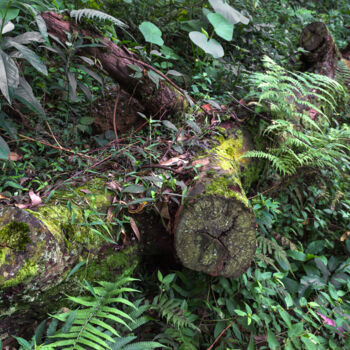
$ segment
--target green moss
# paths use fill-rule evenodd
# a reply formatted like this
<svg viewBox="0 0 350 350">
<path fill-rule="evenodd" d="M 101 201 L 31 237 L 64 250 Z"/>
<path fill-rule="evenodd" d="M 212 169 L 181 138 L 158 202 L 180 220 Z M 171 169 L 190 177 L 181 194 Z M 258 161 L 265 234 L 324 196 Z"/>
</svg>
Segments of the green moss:
<svg viewBox="0 0 350 350">
<path fill-rule="evenodd" d="M 131 275 L 135 269 L 138 264 L 137 246 L 131 246 L 128 248 L 122 250 L 118 252 L 109 249 L 105 252 L 103 257 L 101 257 L 97 260 L 91 261 L 86 265 L 86 267 L 77 273 L 78 280 L 84 280 L 93 281 L 102 280 L 113 281 L 116 277 L 122 273 L 125 275 Z"/>
<path fill-rule="evenodd" d="M 226 198 L 235 198 L 241 202 L 246 206 L 248 206 L 249 202 L 244 192 L 240 181 L 238 177 L 230 176 L 222 176 L 220 177 L 214 178 L 214 180 L 210 182 L 206 189 L 205 194 L 210 195 L 217 195 L 222 196 Z"/>
<path fill-rule="evenodd" d="M 17 272 L 16 276 L 12 279 L 7 280 L 3 285 L 2 288 L 7 288 L 9 287 L 18 285 L 20 283 L 24 283 L 28 282 L 35 276 L 36 276 L 38 270 L 38 266 L 34 261 L 34 259 L 30 259 L 30 260 L 26 262 L 22 268 Z"/>
<path fill-rule="evenodd" d="M 0 243 L 3 243 L 11 249 L 15 251 L 20 251 L 25 250 L 26 246 L 30 241 L 29 235 L 30 231 L 28 224 L 21 222 L 12 222 L 0 228 Z M 0 260 L 1 262 L 1 257 Z"/>
</svg>

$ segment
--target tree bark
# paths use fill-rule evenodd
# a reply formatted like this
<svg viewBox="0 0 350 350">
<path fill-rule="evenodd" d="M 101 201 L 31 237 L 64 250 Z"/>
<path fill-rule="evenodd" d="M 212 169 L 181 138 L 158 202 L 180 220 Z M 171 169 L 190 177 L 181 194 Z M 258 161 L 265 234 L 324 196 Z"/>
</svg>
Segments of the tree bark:
<svg viewBox="0 0 350 350">
<path fill-rule="evenodd" d="M 87 54 L 93 57 L 100 62 L 104 70 L 126 91 L 133 97 L 137 98 L 144 107 L 145 112 L 153 116 L 159 116 L 163 114 L 173 114 L 182 111 L 188 107 L 188 102 L 184 94 L 166 80 L 160 80 L 158 89 L 155 83 L 149 78 L 151 67 L 138 60 L 135 54 L 123 47 L 119 47 L 111 41 L 97 34 L 90 30 L 80 28 L 73 22 L 64 20 L 61 15 L 54 12 L 43 12 L 42 16 L 46 23 L 48 32 L 58 38 L 63 42 L 67 41 L 67 33 L 77 33 L 81 36 L 87 38 L 94 38 L 97 42 L 101 43 L 104 47 L 86 47 L 79 52 L 81 54 Z M 135 66 L 139 67 L 142 77 L 138 79 L 131 76 L 136 73 L 130 66 Z"/>
<path fill-rule="evenodd" d="M 321 22 L 312 22 L 303 29 L 300 39 L 300 44 L 307 52 L 302 57 L 303 61 L 316 73 L 325 75 L 331 78 L 335 78 L 338 61 L 342 59 L 342 55 L 326 25 Z"/>
<path fill-rule="evenodd" d="M 21 209 L 14 207 L 0 207 L 0 339 L 5 338 L 9 334 L 19 334 L 18 328 L 31 323 L 33 320 L 45 318 L 48 312 L 54 312 L 64 305 L 63 299 L 65 294 L 71 294 L 78 290 L 80 281 L 85 279 L 91 282 L 98 280 L 112 280 L 121 273 L 131 274 L 138 262 L 137 250 L 135 245 L 123 250 L 116 244 L 110 243 L 92 231 L 92 226 L 87 224 L 84 209 L 89 210 L 85 202 L 94 200 L 96 208 L 91 211 L 102 211 L 107 208 L 109 202 L 105 193 L 97 190 L 90 195 L 85 187 L 55 195 L 56 199 L 45 205 L 34 209 Z M 87 262 L 67 280 L 67 275 L 81 261 Z M 70 209 L 66 206 L 67 196 L 77 205 Z M 89 184 L 86 188 L 101 187 L 96 185 Z M 98 217 L 91 214 L 91 220 L 96 221 Z M 63 197 L 64 203 L 60 204 Z"/>
<path fill-rule="evenodd" d="M 256 228 L 255 218 L 244 191 L 240 177 L 247 166 L 247 160 L 238 160 L 239 156 L 244 153 L 247 146 L 247 137 L 244 137 L 241 131 L 231 132 L 228 137 L 220 137 L 216 146 L 206 152 L 206 154 L 196 160 L 193 165 L 202 165 L 198 180 L 190 192 L 181 210 L 175 234 L 175 246 L 176 252 L 183 265 L 191 269 L 204 272 L 213 276 L 238 277 L 248 268 L 254 256 L 256 248 L 255 234 Z"/>
</svg>

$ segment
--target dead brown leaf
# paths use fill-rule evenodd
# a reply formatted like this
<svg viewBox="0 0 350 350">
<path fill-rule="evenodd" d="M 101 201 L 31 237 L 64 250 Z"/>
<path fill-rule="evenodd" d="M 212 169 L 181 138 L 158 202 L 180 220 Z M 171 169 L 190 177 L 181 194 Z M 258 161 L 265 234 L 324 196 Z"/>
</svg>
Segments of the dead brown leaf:
<svg viewBox="0 0 350 350">
<path fill-rule="evenodd" d="M 42 202 L 42 201 L 41 197 L 34 193 L 33 189 L 30 189 L 29 194 L 31 201 L 31 205 L 29 206 L 34 207 L 35 207 L 41 204 Z"/>
<path fill-rule="evenodd" d="M 10 156 L 9 154 L 8 159 L 13 161 L 17 161 L 22 159 L 22 156 L 14 152 L 10 152 Z"/>
<path fill-rule="evenodd" d="M 140 233 L 135 221 L 131 216 L 130 219 L 130 224 L 133 231 L 139 242 L 141 240 Z"/>
</svg>

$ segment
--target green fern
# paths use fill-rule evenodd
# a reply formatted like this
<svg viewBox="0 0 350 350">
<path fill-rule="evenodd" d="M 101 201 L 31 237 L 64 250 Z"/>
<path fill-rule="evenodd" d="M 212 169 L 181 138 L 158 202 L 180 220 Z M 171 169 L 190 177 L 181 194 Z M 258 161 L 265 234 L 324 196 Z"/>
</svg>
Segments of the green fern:
<svg viewBox="0 0 350 350">
<path fill-rule="evenodd" d="M 158 311 L 161 316 L 166 319 L 166 322 L 171 324 L 179 329 L 188 328 L 195 330 L 200 332 L 200 329 L 193 323 L 197 317 L 187 311 L 188 308 L 186 300 L 184 299 L 169 298 L 165 293 L 163 295 L 155 297 L 152 304 L 152 309 Z"/>
<path fill-rule="evenodd" d="M 129 26 L 124 23 L 118 19 L 112 16 L 100 11 L 92 9 L 82 9 L 78 10 L 73 10 L 69 13 L 72 18 L 76 18 L 77 21 L 81 21 L 82 17 L 86 17 L 90 19 L 96 19 L 104 21 L 109 21 L 122 28 L 126 28 Z"/>
<path fill-rule="evenodd" d="M 349 89 L 350 89 L 350 62 L 344 59 L 342 59 L 338 61 L 337 66 L 335 72 L 335 79 L 339 82 L 343 84 Z"/>
<path fill-rule="evenodd" d="M 287 254 L 283 247 L 278 244 L 272 237 L 271 239 L 261 236 L 260 235 L 257 239 L 258 247 L 261 252 L 260 254 L 260 258 L 266 262 L 268 264 L 272 266 L 278 271 L 278 268 L 275 266 L 274 261 L 276 260 L 282 262 L 290 271 L 291 267 L 288 258 Z M 269 260 L 268 255 L 272 255 L 273 253 L 274 255 L 275 260 L 270 258 Z"/>
<path fill-rule="evenodd" d="M 250 157 L 263 158 L 271 162 L 273 168 L 283 175 L 293 175 L 300 167 L 336 167 L 334 159 L 342 158 L 349 160 L 348 145 L 350 138 L 350 131 L 348 127 L 334 128 L 329 128 L 329 119 L 335 112 L 338 106 L 347 102 L 348 96 L 345 88 L 337 82 L 325 76 L 315 74 L 290 72 L 279 66 L 268 57 L 264 57 L 264 65 L 268 72 L 262 73 L 258 72 L 251 75 L 248 80 L 252 89 L 247 98 L 257 100 L 253 103 L 276 118 L 265 129 L 263 133 L 271 139 L 271 145 L 267 152 L 259 151 L 246 152 L 242 157 Z"/>
<path fill-rule="evenodd" d="M 135 280 L 127 276 L 114 283 L 106 282 L 98 282 L 98 287 L 93 287 L 89 284 L 84 288 L 91 293 L 91 296 L 68 297 L 69 300 L 81 306 L 81 309 L 53 316 L 66 324 L 59 333 L 52 337 L 61 339 L 50 344 L 51 348 L 62 347 L 65 349 L 72 349 L 83 350 L 85 345 L 98 350 L 109 348 L 107 341 L 114 342 L 113 338 L 103 331 L 109 331 L 112 335 L 119 336 L 119 334 L 109 323 L 110 320 L 117 324 L 121 324 L 131 330 L 125 320 L 133 321 L 129 315 L 112 305 L 115 304 L 122 304 L 135 307 L 130 301 L 120 295 L 126 292 L 136 292 L 134 288 L 122 287 L 125 284 Z"/>
</svg>

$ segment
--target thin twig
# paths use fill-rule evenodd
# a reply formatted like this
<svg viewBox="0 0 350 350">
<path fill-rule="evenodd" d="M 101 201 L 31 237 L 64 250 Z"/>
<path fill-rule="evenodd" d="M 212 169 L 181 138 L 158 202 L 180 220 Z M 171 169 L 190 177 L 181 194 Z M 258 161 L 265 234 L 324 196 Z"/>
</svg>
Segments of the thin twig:
<svg viewBox="0 0 350 350">
<path fill-rule="evenodd" d="M 286 181 L 280 181 L 271 187 L 267 189 L 262 192 L 259 192 L 258 194 L 248 198 L 250 200 L 255 198 L 268 192 L 269 192 L 275 188 L 279 186 L 284 182 Z"/>
<path fill-rule="evenodd" d="M 50 125 L 47 120 L 45 121 L 47 125 L 49 130 L 52 137 L 60 148 L 60 149 L 64 149 L 63 148 L 58 141 L 53 133 L 51 128 Z"/>
<path fill-rule="evenodd" d="M 231 327 L 233 323 L 231 322 L 218 336 L 209 348 L 207 348 L 207 350 L 211 350 L 217 342 L 227 330 Z"/>
<path fill-rule="evenodd" d="M 43 140 L 40 140 L 32 138 L 22 134 L 18 133 L 17 135 L 23 139 L 28 141 L 37 142 L 38 142 L 48 147 L 55 148 L 53 149 L 59 150 L 86 158 L 86 159 L 93 160 L 94 158 L 82 153 L 73 151 L 69 149 L 66 148 L 53 145 Z M 1 130 L 5 130 L 1 128 L 0 128 Z"/>
<path fill-rule="evenodd" d="M 181 175 L 185 173 L 182 171 L 180 171 L 173 169 L 170 167 L 165 166 L 156 164 L 150 164 L 148 165 L 144 165 L 140 167 L 143 168 L 158 168 L 171 171 L 175 173 Z"/>
</svg>

